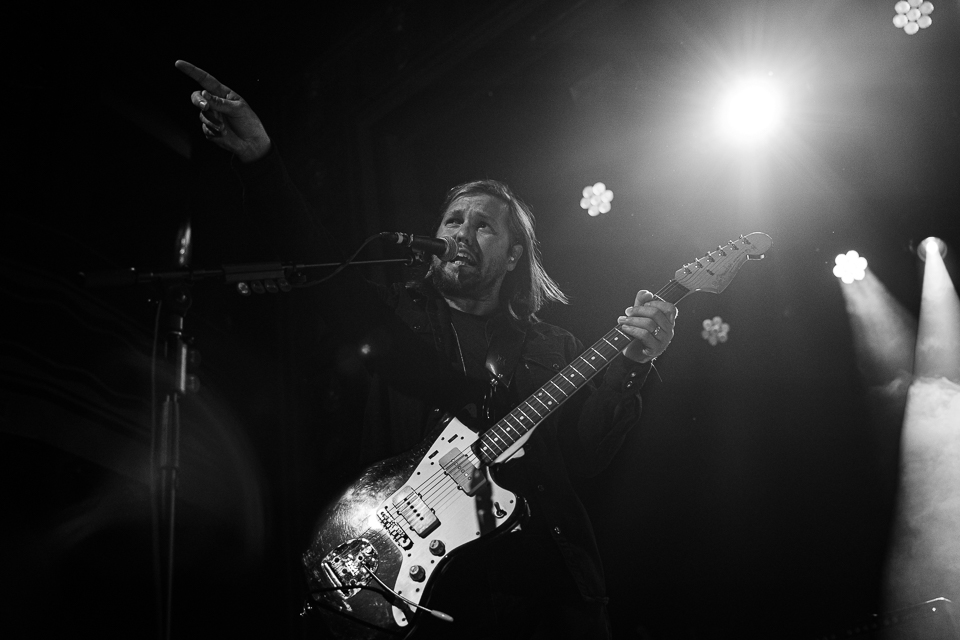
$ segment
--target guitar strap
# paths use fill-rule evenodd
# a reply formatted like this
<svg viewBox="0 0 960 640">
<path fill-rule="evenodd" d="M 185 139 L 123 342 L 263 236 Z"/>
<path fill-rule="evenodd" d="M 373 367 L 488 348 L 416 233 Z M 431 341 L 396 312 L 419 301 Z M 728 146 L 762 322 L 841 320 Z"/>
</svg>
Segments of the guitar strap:
<svg viewBox="0 0 960 640">
<path fill-rule="evenodd" d="M 509 407 L 508 391 L 518 364 L 522 346 L 526 337 L 526 331 L 520 329 L 513 324 L 506 315 L 503 314 L 493 320 L 485 367 L 490 376 L 489 384 L 483 400 L 482 415 L 488 421 L 494 420 Z"/>
</svg>

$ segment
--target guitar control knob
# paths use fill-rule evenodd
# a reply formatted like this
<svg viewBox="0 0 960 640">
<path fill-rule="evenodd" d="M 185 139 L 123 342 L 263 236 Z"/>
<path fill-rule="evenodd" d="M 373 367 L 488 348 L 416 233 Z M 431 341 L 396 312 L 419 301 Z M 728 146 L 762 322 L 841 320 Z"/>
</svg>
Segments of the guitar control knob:
<svg viewBox="0 0 960 640">
<path fill-rule="evenodd" d="M 425 572 L 422 566 L 418 565 L 410 566 L 409 573 L 411 579 L 417 582 L 422 582 L 425 578 Z"/>
<path fill-rule="evenodd" d="M 445 546 L 443 542 L 435 539 L 430 542 L 428 547 L 431 554 L 438 556 L 443 556 L 445 553 Z"/>
</svg>

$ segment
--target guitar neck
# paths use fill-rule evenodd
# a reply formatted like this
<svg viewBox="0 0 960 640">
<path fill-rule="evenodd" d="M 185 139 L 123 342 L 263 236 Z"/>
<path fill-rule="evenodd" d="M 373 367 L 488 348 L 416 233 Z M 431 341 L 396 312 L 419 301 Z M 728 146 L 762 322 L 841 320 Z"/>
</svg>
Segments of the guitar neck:
<svg viewBox="0 0 960 640">
<path fill-rule="evenodd" d="M 483 463 L 489 465 L 524 436 L 530 432 L 597 374 L 634 339 L 622 331 L 618 325 L 563 369 L 502 419 L 482 434 L 478 440 L 476 450 Z M 672 280 L 657 292 L 656 296 L 674 305 L 692 291 Z"/>
</svg>

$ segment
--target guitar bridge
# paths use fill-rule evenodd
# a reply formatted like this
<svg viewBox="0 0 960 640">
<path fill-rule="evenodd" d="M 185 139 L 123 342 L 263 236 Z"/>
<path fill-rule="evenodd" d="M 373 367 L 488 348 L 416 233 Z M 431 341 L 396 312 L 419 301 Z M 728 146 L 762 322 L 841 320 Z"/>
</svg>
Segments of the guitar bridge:
<svg viewBox="0 0 960 640">
<path fill-rule="evenodd" d="M 413 542 L 402 528 L 389 514 L 381 510 L 378 514 L 378 518 L 385 531 L 391 536 L 394 541 L 401 549 L 406 551 L 412 548 Z"/>
<path fill-rule="evenodd" d="M 461 455 L 460 449 L 452 448 L 439 460 L 439 464 L 464 493 L 469 496 L 473 496 L 486 482 L 486 478 L 478 466 L 473 464 L 466 455 Z"/>
</svg>

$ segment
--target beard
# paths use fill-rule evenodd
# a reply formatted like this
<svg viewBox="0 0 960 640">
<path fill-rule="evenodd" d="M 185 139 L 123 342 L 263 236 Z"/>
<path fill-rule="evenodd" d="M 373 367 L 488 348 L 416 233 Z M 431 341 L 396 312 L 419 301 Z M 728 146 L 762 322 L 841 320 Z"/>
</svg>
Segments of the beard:
<svg viewBox="0 0 960 640">
<path fill-rule="evenodd" d="M 447 297 L 465 298 L 478 300 L 491 298 L 499 294 L 502 276 L 506 273 L 491 273 L 483 270 L 478 266 L 461 265 L 450 262 L 442 262 L 434 256 L 433 262 L 427 276 L 439 293 Z M 495 272 L 500 270 L 491 269 Z"/>
<path fill-rule="evenodd" d="M 446 296 L 465 297 L 472 297 L 478 294 L 482 288 L 480 285 L 481 275 L 477 269 L 466 268 L 449 262 L 442 262 L 435 257 L 428 276 L 437 291 Z"/>
</svg>

